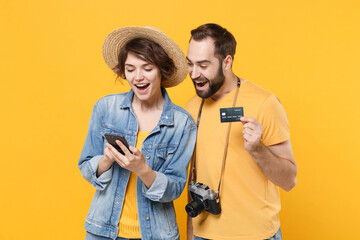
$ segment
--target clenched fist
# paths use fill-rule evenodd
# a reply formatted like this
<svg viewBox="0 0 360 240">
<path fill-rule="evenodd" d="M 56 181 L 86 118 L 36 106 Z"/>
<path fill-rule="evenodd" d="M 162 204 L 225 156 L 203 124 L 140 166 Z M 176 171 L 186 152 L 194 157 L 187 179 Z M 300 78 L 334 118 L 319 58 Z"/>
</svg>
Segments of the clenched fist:
<svg viewBox="0 0 360 240">
<path fill-rule="evenodd" d="M 243 137 L 245 141 L 244 146 L 246 150 L 250 153 L 256 150 L 260 143 L 261 137 L 263 132 L 263 128 L 262 126 L 256 119 L 248 117 L 241 117 L 240 121 L 241 120 L 243 124 Z"/>
</svg>

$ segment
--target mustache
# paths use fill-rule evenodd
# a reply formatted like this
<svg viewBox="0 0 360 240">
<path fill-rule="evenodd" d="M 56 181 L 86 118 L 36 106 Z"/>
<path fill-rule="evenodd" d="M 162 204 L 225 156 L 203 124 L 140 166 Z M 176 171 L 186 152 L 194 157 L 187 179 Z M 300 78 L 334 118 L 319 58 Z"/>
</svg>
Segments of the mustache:
<svg viewBox="0 0 360 240">
<path fill-rule="evenodd" d="M 205 77 L 203 76 L 199 76 L 201 77 L 195 78 L 194 79 L 190 77 L 192 80 L 193 81 L 205 81 L 209 82 L 209 80 Z"/>
</svg>

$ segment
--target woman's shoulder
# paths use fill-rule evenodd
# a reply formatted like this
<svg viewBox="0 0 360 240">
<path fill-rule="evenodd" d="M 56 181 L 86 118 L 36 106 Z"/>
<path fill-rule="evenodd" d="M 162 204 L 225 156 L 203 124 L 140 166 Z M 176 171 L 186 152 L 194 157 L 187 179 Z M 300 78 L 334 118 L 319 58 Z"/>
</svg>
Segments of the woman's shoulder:
<svg viewBox="0 0 360 240">
<path fill-rule="evenodd" d="M 116 100 L 120 100 L 125 98 L 127 94 L 127 92 L 123 92 L 125 93 L 119 93 L 106 95 L 100 98 L 99 101 L 107 101 Z"/>
<path fill-rule="evenodd" d="M 181 113 L 179 114 L 183 114 L 188 117 L 189 116 L 191 115 L 182 107 L 173 103 L 172 102 L 172 107 L 174 110 L 175 111 Z"/>
<path fill-rule="evenodd" d="M 127 93 L 118 93 L 116 94 L 111 94 L 101 97 L 96 103 L 96 104 L 101 106 L 106 105 L 118 104 L 123 102 L 126 97 Z"/>
<path fill-rule="evenodd" d="M 196 125 L 191 115 L 182 107 L 173 103 L 172 104 L 172 108 L 174 112 L 175 120 L 180 121 L 189 121 L 190 124 L 194 126 L 196 126 Z"/>
</svg>

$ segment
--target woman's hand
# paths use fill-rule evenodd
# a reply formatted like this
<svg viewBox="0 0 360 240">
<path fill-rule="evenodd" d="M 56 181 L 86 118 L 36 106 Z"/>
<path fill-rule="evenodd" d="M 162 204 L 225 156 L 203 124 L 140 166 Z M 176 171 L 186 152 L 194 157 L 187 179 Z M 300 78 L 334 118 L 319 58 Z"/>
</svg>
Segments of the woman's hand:
<svg viewBox="0 0 360 240">
<path fill-rule="evenodd" d="M 107 148 L 105 150 L 105 156 L 109 159 L 113 161 L 116 161 L 121 167 L 138 174 L 147 164 L 142 153 L 137 148 L 130 146 L 131 150 L 131 152 L 127 148 L 121 141 L 117 140 L 116 142 L 125 154 L 125 155 L 122 154 L 115 149 L 111 144 L 107 143 L 106 144 Z"/>
<path fill-rule="evenodd" d="M 116 161 L 121 167 L 133 172 L 137 174 L 149 189 L 150 188 L 156 177 L 155 173 L 146 162 L 144 157 L 141 151 L 134 147 L 130 146 L 130 151 L 120 140 L 115 141 L 125 154 L 124 155 L 117 151 L 113 146 L 106 142 L 107 147 L 104 152 L 106 158 L 110 159 L 110 161 Z"/>
</svg>

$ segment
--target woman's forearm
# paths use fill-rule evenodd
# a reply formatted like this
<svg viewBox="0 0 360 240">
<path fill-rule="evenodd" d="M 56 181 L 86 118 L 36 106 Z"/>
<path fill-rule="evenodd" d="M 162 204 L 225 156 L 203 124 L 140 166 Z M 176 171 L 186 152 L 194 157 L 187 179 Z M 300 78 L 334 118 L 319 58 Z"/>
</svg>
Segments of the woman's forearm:
<svg viewBox="0 0 360 240">
<path fill-rule="evenodd" d="M 100 159 L 98 166 L 96 174 L 96 177 L 98 177 L 105 172 L 110 169 L 114 161 L 113 161 L 109 159 L 104 156 Z"/>
</svg>

